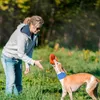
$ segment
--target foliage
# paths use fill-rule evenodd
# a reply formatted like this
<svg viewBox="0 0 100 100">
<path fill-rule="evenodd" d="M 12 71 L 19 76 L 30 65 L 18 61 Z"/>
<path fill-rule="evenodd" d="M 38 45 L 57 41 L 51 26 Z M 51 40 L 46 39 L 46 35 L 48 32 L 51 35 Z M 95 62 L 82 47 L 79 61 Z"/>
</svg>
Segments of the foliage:
<svg viewBox="0 0 100 100">
<path fill-rule="evenodd" d="M 76 46 L 79 48 L 83 48 L 92 50 L 96 50 L 100 47 L 98 47 L 100 36 L 100 32 L 99 28 L 100 24 L 100 12 L 100 0 L 0 0 L 0 8 L 1 12 L 0 19 L 0 47 L 1 45 L 3 46 L 7 41 L 12 33 L 16 28 L 19 23 L 23 22 L 24 18 L 28 16 L 37 15 L 38 15 L 42 16 L 45 22 L 45 23 L 40 33 L 39 44 L 42 45 L 54 44 L 55 42 L 59 42 L 63 46 L 71 48 Z"/>
</svg>

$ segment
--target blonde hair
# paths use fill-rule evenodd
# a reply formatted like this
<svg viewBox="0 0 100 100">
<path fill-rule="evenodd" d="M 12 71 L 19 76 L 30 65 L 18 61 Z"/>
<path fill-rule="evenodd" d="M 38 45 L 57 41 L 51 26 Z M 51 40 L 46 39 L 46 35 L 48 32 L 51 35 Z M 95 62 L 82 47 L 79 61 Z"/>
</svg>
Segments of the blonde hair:
<svg viewBox="0 0 100 100">
<path fill-rule="evenodd" d="M 30 24 L 36 25 L 37 23 L 42 26 L 43 23 L 44 25 L 44 19 L 43 21 L 42 17 L 35 15 L 37 16 L 27 17 L 26 17 L 23 23 L 31 25 Z"/>
<path fill-rule="evenodd" d="M 29 24 L 30 20 L 30 17 L 26 17 L 23 22 L 25 24 Z"/>
</svg>

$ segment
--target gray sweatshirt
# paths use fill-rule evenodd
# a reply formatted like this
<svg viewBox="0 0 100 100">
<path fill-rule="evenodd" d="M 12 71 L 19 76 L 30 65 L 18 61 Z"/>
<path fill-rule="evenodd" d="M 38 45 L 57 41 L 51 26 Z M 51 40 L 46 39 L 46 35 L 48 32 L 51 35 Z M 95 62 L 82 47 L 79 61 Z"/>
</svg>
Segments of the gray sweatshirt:
<svg viewBox="0 0 100 100">
<path fill-rule="evenodd" d="M 15 57 L 14 58 L 23 60 L 29 68 L 28 64 L 34 65 L 34 60 L 32 58 L 32 53 L 37 39 L 37 35 L 35 35 L 32 37 L 30 33 L 29 26 L 29 25 L 24 24 L 20 24 L 11 36 L 7 43 L 4 47 L 2 53 L 6 56 L 11 58 Z"/>
</svg>

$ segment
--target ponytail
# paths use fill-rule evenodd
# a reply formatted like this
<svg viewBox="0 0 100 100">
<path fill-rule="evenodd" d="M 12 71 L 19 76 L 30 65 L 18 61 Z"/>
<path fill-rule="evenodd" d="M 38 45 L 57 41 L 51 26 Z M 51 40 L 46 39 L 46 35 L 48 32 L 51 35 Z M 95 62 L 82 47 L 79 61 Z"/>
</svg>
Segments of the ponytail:
<svg viewBox="0 0 100 100">
<path fill-rule="evenodd" d="M 23 22 L 25 24 L 29 24 L 30 22 L 31 17 L 26 17 Z"/>
</svg>

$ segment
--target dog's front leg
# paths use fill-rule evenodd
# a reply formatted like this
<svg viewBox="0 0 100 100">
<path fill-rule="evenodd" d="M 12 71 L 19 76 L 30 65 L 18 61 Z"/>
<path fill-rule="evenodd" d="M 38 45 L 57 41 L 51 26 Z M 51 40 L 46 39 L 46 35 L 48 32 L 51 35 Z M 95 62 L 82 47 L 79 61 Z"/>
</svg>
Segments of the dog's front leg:
<svg viewBox="0 0 100 100">
<path fill-rule="evenodd" d="M 73 100 L 72 91 L 70 87 L 68 90 L 68 91 L 70 99 L 71 100 Z"/>
<path fill-rule="evenodd" d="M 67 93 L 67 91 L 63 89 L 62 91 L 62 95 L 61 100 L 65 100 L 64 99 Z"/>
<path fill-rule="evenodd" d="M 73 92 L 69 92 L 70 100 L 73 100 L 72 93 Z"/>
</svg>

